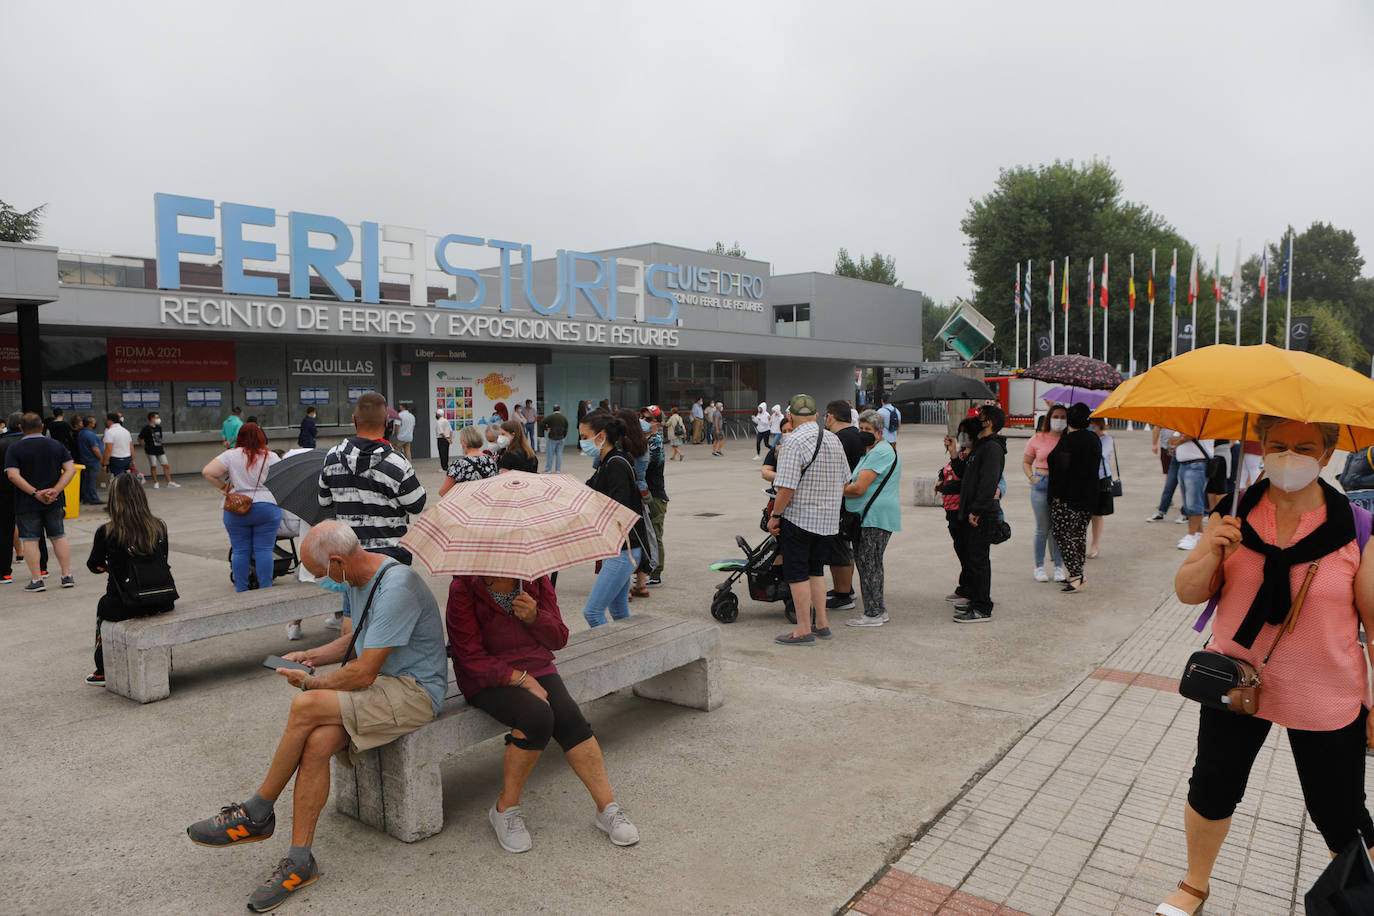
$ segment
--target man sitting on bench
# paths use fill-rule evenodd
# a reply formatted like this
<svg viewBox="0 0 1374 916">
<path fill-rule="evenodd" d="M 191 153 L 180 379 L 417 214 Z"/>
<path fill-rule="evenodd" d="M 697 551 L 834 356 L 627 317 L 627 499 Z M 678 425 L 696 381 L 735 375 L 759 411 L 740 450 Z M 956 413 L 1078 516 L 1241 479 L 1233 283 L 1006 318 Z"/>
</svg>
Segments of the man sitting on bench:
<svg viewBox="0 0 1374 916">
<path fill-rule="evenodd" d="M 321 647 L 284 656 L 312 668 L 312 672 L 281 668 L 276 671 L 301 692 L 293 698 L 285 729 L 265 779 L 255 795 L 187 828 L 193 843 L 219 847 L 268 839 L 275 830 L 274 802 L 295 773 L 291 849 L 249 899 L 248 908 L 260 913 L 279 905 L 292 892 L 313 882 L 320 874 L 311 850 L 315 826 L 329 793 L 329 758 L 339 752 L 352 764 L 362 751 L 381 746 L 432 721 L 440 708 L 448 685 L 444 633 L 436 601 L 421 575 L 390 557 L 364 550 L 350 526 L 331 519 L 313 527 L 302 545 L 302 561 L 323 589 L 344 595 L 345 621 L 340 638 Z M 346 661 L 347 665 L 326 674 L 313 674 L 314 668 Z M 358 616 L 357 652 L 350 657 L 354 614 Z"/>
</svg>

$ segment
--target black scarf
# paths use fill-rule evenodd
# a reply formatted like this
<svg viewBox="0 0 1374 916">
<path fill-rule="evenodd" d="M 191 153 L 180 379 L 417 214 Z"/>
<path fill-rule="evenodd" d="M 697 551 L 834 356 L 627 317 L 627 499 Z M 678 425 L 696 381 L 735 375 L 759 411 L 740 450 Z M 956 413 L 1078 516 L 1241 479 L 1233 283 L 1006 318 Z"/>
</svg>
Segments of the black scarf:
<svg viewBox="0 0 1374 916">
<path fill-rule="evenodd" d="M 1293 601 L 1290 570 L 1293 566 L 1318 560 L 1339 549 L 1356 538 L 1354 517 L 1348 499 L 1324 481 L 1319 481 L 1325 497 L 1327 514 L 1326 521 L 1295 544 L 1285 549 L 1266 543 L 1245 519 L 1269 487 L 1270 481 L 1266 479 L 1251 486 L 1241 500 L 1238 512 L 1241 518 L 1242 546 L 1264 556 L 1263 580 L 1251 606 L 1233 639 L 1242 646 L 1250 648 L 1265 623 L 1280 624 L 1287 616 Z"/>
</svg>

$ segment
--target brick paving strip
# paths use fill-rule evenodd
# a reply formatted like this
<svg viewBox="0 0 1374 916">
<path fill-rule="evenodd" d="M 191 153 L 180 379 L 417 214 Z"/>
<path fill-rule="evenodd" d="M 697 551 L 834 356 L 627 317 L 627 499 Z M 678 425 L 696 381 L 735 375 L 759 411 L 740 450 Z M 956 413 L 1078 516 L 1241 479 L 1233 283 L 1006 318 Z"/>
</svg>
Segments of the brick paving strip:
<svg viewBox="0 0 1374 916">
<path fill-rule="evenodd" d="M 1177 695 L 1177 676 L 1188 654 L 1201 646 L 1204 638 L 1190 629 L 1199 609 L 1170 597 L 1110 656 L 917 837 L 907 850 L 844 908 L 870 916 L 923 916 L 929 914 L 977 914 L 981 916 L 1090 916 L 1150 914 L 1184 875 L 1186 860 L 1183 815 L 1196 740 L 1197 705 Z M 1214 871 L 1207 914 L 1304 914 L 1302 897 L 1329 861 L 1324 841 L 1308 819 L 1284 730 L 1275 727 L 1258 757 Z"/>
</svg>

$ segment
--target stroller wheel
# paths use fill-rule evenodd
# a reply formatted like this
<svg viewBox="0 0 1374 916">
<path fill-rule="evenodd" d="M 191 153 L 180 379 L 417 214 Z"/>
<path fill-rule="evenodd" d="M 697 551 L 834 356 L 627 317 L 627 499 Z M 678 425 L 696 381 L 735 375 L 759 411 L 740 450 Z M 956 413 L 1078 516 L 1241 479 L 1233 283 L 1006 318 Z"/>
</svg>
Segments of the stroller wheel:
<svg viewBox="0 0 1374 916">
<path fill-rule="evenodd" d="M 714 618 L 723 623 L 732 623 L 737 619 L 739 611 L 738 598 L 733 592 L 725 591 L 719 591 L 712 600 L 711 613 Z"/>
</svg>

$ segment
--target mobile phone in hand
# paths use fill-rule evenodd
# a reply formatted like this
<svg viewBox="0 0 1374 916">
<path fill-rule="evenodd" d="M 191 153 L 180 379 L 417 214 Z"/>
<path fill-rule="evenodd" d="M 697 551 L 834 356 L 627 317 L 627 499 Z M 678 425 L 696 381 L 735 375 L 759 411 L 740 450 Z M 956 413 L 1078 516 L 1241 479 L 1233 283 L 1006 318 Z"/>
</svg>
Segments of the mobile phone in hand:
<svg viewBox="0 0 1374 916">
<path fill-rule="evenodd" d="M 314 669 L 307 665 L 297 662 L 287 660 L 278 656 L 273 655 L 268 657 L 263 661 L 263 666 L 271 670 L 283 669 L 300 670 L 308 673 L 312 673 Z"/>
</svg>

